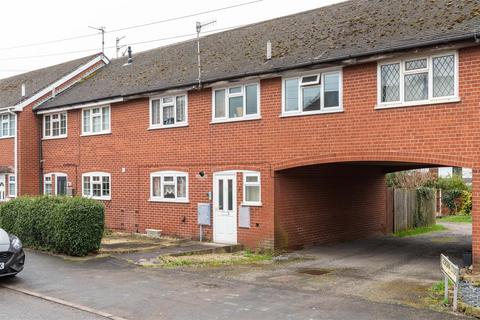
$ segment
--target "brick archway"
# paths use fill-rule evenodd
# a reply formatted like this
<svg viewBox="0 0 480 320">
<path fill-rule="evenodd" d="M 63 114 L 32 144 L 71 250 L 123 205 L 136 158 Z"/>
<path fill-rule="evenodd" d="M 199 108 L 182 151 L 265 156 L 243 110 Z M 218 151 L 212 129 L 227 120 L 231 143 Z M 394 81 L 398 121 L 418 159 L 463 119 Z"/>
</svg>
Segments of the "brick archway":
<svg viewBox="0 0 480 320">
<path fill-rule="evenodd" d="M 397 168 L 401 170 L 412 168 L 449 166 L 473 168 L 474 175 L 473 198 L 474 206 L 472 214 L 474 218 L 478 216 L 477 204 L 479 197 L 477 171 L 478 165 L 473 158 L 455 155 L 396 151 L 381 152 L 373 151 L 313 153 L 306 156 L 301 156 L 272 164 L 271 170 L 275 180 L 275 245 L 279 247 L 289 247 L 356 239 L 384 230 L 386 220 L 385 211 L 385 168 Z M 476 235 L 480 229 L 474 221 L 472 243 L 474 254 L 474 262 L 478 267 L 480 260 L 479 237 Z"/>
<path fill-rule="evenodd" d="M 435 154 L 397 151 L 381 152 L 374 152 L 363 151 L 359 152 L 348 152 L 322 153 L 312 154 L 306 157 L 300 157 L 272 164 L 272 172 L 311 165 L 338 163 L 353 162 L 388 162 L 411 163 L 440 166 L 450 166 L 472 168 L 474 167 L 474 160 L 469 157 L 458 156 L 443 154 Z"/>
</svg>

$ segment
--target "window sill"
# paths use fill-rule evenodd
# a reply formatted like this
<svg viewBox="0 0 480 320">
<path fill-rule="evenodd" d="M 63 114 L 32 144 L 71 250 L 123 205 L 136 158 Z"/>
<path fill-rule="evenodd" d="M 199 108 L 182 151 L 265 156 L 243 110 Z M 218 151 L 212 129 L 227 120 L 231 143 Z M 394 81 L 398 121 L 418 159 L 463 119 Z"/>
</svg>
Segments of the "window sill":
<svg viewBox="0 0 480 320">
<path fill-rule="evenodd" d="M 410 107 L 421 106 L 436 105 L 441 104 L 456 103 L 461 102 L 461 99 L 457 97 L 453 98 L 449 98 L 432 100 L 415 102 L 398 103 L 386 104 L 377 104 L 374 109 L 379 110 L 384 109 L 397 108 Z"/>
<path fill-rule="evenodd" d="M 214 119 L 209 123 L 212 124 L 226 123 L 235 122 L 249 121 L 256 120 L 261 120 L 261 116 L 252 116 L 250 117 L 243 117 L 227 119 L 220 119 L 222 120 L 216 119 Z"/>
<path fill-rule="evenodd" d="M 111 131 L 107 131 L 109 132 L 92 133 L 84 133 L 79 136 L 83 137 L 94 136 L 103 135 L 107 135 L 111 134 Z"/>
<path fill-rule="evenodd" d="M 86 197 L 86 198 L 95 200 L 106 201 L 111 201 L 111 197 Z"/>
<path fill-rule="evenodd" d="M 260 202 L 253 203 L 253 202 L 251 203 L 247 202 L 243 202 L 239 205 L 245 207 L 261 207 L 262 205 L 262 203 Z"/>
<path fill-rule="evenodd" d="M 43 137 L 42 140 L 52 140 L 61 139 L 65 139 L 69 137 L 65 135 L 64 136 L 48 137 Z"/>
<path fill-rule="evenodd" d="M 189 203 L 189 200 L 187 199 L 183 200 L 175 199 L 155 199 L 151 198 L 147 201 L 151 202 L 164 203 Z"/>
<path fill-rule="evenodd" d="M 0 137 L 0 140 L 5 139 L 11 139 L 15 137 L 13 136 L 7 136 L 5 137 Z"/>
<path fill-rule="evenodd" d="M 343 108 L 333 108 L 330 110 L 323 110 L 311 112 L 305 112 L 287 113 L 283 113 L 279 116 L 282 118 L 292 117 L 303 116 L 319 115 L 326 114 L 338 113 L 342 113 L 344 112 Z"/>
<path fill-rule="evenodd" d="M 166 129 L 177 128 L 187 127 L 189 126 L 188 123 L 183 123 L 181 124 L 168 125 L 156 126 L 151 126 L 147 129 L 150 130 Z"/>
</svg>

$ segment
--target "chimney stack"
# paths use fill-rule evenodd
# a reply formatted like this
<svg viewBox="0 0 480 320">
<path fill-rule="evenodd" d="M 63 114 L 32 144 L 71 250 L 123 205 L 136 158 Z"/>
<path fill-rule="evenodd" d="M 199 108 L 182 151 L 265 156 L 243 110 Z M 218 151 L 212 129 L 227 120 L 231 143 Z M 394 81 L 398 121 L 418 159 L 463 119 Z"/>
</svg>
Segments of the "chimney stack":
<svg viewBox="0 0 480 320">
<path fill-rule="evenodd" d="M 270 40 L 268 41 L 267 42 L 267 47 L 266 58 L 267 60 L 271 60 L 272 58 L 272 45 Z"/>
</svg>

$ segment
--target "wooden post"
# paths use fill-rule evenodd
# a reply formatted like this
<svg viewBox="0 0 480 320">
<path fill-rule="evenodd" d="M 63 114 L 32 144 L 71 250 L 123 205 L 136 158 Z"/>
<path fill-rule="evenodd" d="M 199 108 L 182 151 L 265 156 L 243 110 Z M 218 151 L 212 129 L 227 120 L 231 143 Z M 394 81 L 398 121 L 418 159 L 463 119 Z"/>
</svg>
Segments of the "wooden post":
<svg viewBox="0 0 480 320">
<path fill-rule="evenodd" d="M 454 284 L 454 291 L 453 306 L 453 310 L 456 311 L 457 311 L 457 306 L 458 290 L 458 283 Z"/>
<path fill-rule="evenodd" d="M 444 275 L 444 280 L 445 282 L 444 286 L 445 288 L 444 299 L 448 304 L 449 299 L 448 290 L 449 284 L 449 280 L 447 276 L 448 275 Z"/>
</svg>

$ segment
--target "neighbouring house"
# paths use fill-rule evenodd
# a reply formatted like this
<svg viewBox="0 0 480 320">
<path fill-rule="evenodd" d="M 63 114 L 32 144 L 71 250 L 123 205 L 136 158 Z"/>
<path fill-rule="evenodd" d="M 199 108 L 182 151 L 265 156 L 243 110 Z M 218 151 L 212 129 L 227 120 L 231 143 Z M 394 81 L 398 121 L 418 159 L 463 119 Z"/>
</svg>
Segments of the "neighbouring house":
<svg viewBox="0 0 480 320">
<path fill-rule="evenodd" d="M 165 234 L 198 238 L 197 211 L 205 204 L 211 204 L 211 224 L 204 227 L 204 237 L 223 243 L 240 243 L 252 247 L 292 247 L 358 238 L 387 230 L 385 173 L 403 170 L 443 166 L 473 168 L 473 252 L 476 265 L 480 264 L 479 158 L 478 133 L 480 62 L 480 4 L 475 2 L 353 0 L 206 36 L 200 39 L 202 69 L 200 82 L 197 71 L 196 40 L 191 40 L 134 54 L 130 61 L 125 58 L 113 60 L 90 77 L 33 109 L 42 125 L 38 164 L 35 168 L 43 179 L 30 182 L 33 190 L 54 195 L 67 184 L 67 192 L 104 201 L 106 208 L 106 223 L 110 228 L 143 232 L 147 229 L 160 229 Z"/>
<path fill-rule="evenodd" d="M 472 183 L 472 169 L 470 168 L 454 167 L 440 167 L 438 168 L 431 168 L 430 171 L 431 172 L 437 176 L 441 178 L 446 178 L 451 177 L 455 175 L 462 177 L 464 181 L 467 185 L 471 185 Z"/>
<path fill-rule="evenodd" d="M 18 195 L 35 195 L 42 192 L 41 185 L 42 178 L 40 172 L 42 167 L 40 154 L 41 140 L 41 119 L 34 114 L 32 109 L 43 104 L 47 100 L 54 97 L 97 70 L 110 61 L 102 54 L 96 54 L 90 56 L 0 80 L 0 202 L 5 201 Z M 59 118 L 54 128 L 55 132 L 64 130 L 60 127 L 67 119 Z"/>
</svg>

